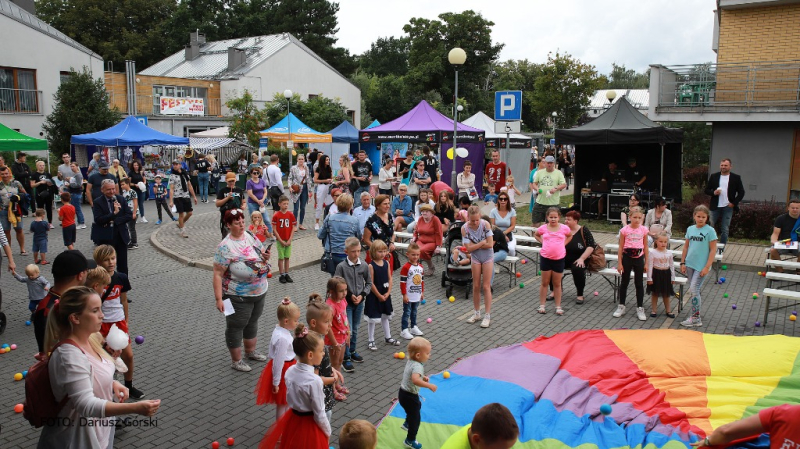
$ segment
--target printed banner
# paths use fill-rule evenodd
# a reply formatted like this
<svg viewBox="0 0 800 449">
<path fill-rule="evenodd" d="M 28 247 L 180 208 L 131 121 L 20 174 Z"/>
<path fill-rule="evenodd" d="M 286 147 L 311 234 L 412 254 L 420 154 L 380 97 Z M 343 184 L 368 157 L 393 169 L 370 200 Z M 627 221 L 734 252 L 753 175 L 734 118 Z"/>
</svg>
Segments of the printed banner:
<svg viewBox="0 0 800 449">
<path fill-rule="evenodd" d="M 162 96 L 160 99 L 160 115 L 186 115 L 201 116 L 205 115 L 204 98 L 184 98 L 168 97 Z"/>
</svg>

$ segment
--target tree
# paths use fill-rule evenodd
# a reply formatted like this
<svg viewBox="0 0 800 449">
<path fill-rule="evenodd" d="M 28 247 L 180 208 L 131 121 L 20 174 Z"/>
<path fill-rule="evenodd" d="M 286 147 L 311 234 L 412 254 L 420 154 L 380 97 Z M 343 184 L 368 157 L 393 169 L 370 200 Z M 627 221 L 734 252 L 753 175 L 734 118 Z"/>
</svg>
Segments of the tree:
<svg viewBox="0 0 800 449">
<path fill-rule="evenodd" d="M 409 56 L 410 40 L 405 37 L 398 38 L 392 37 L 386 38 L 378 38 L 377 42 L 372 43 L 370 49 L 358 58 L 359 70 L 364 73 L 380 76 L 392 75 L 401 76 L 405 75 L 408 71 L 409 67 Z"/>
<path fill-rule="evenodd" d="M 79 73 L 70 68 L 70 76 L 62 82 L 54 96 L 55 105 L 52 113 L 46 117 L 43 127 L 51 152 L 57 154 L 69 151 L 71 136 L 99 131 L 117 124 L 121 119 L 121 113 L 116 109 L 109 108 L 109 97 L 101 78 L 94 79 L 86 66 Z"/>
<path fill-rule="evenodd" d="M 709 165 L 712 127 L 704 122 L 664 122 L 663 126 L 683 129 L 684 133 L 683 146 L 683 166 L 687 168 Z"/>
<path fill-rule="evenodd" d="M 299 94 L 294 94 L 291 103 L 291 113 L 312 129 L 323 132 L 333 129 L 344 121 L 349 119 L 346 112 L 346 108 L 338 99 L 332 99 L 321 96 L 313 97 L 308 100 L 302 100 Z M 270 105 L 264 110 L 267 122 L 273 124 L 278 122 L 286 116 L 287 101 L 282 93 L 275 93 Z"/>
<path fill-rule="evenodd" d="M 589 103 L 591 96 L 599 87 L 599 78 L 594 66 L 586 64 L 566 53 L 562 55 L 558 52 L 554 55 L 549 53 L 547 63 L 543 65 L 540 75 L 536 77 L 534 93 L 532 97 L 533 109 L 538 117 L 549 117 L 552 112 L 557 112 L 556 126 L 560 128 L 568 128 L 576 124 Z"/>
<path fill-rule="evenodd" d="M 617 65 L 616 63 L 612 63 L 612 70 L 606 78 L 606 82 L 602 85 L 604 89 L 649 89 L 649 69 L 641 74 L 631 69 L 627 69 L 624 65 Z"/>
<path fill-rule="evenodd" d="M 523 94 L 522 107 L 522 120 L 525 128 L 532 131 L 542 130 L 547 117 L 538 115 L 534 108 L 535 83 L 537 78 L 542 73 L 542 65 L 529 62 L 527 59 L 515 61 L 511 60 L 497 64 L 484 86 L 488 97 L 492 102 L 491 111 L 494 107 L 493 100 L 493 92 L 505 90 L 521 90 Z"/>
<path fill-rule="evenodd" d="M 268 126 L 266 109 L 259 109 L 253 100 L 252 94 L 246 89 L 240 97 L 232 98 L 226 101 L 226 106 L 230 111 L 229 124 L 229 136 L 247 142 L 254 148 L 259 148 L 259 142 L 261 137 L 260 132 Z"/>
</svg>

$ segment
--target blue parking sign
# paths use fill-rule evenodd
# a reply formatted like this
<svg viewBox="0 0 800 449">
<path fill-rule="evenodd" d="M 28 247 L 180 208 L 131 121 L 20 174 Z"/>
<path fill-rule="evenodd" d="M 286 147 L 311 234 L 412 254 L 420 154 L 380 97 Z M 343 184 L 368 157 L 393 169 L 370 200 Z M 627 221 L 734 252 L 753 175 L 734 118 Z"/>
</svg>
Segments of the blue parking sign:
<svg viewBox="0 0 800 449">
<path fill-rule="evenodd" d="M 522 91 L 499 91 L 495 93 L 495 108 L 494 119 L 497 121 L 517 121 L 521 120 Z"/>
</svg>

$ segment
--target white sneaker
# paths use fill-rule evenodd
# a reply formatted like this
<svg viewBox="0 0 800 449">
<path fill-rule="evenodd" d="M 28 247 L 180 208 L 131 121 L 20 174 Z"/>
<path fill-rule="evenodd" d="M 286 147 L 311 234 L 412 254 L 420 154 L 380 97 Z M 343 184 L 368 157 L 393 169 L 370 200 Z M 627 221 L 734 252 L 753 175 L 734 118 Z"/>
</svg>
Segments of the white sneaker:
<svg viewBox="0 0 800 449">
<path fill-rule="evenodd" d="M 425 334 L 416 326 L 414 326 L 414 327 L 410 329 L 411 334 L 414 336 L 422 336 Z"/>
<path fill-rule="evenodd" d="M 413 339 L 413 337 L 409 329 L 403 329 L 400 335 L 404 339 L 409 340 Z"/>
<path fill-rule="evenodd" d="M 181 228 L 180 229 L 180 235 L 184 238 L 188 238 L 188 235 L 186 231 L 185 227 Z"/>
<path fill-rule="evenodd" d="M 472 324 L 481 319 L 481 315 L 480 311 L 473 311 L 473 314 L 467 319 L 467 323 Z"/>
<path fill-rule="evenodd" d="M 624 315 L 626 311 L 626 306 L 621 304 L 619 304 L 615 312 L 611 315 L 616 318 L 618 318 Z"/>
<path fill-rule="evenodd" d="M 490 315 L 488 314 L 486 314 L 483 319 L 480 325 L 481 328 L 488 328 L 490 325 Z"/>
<path fill-rule="evenodd" d="M 85 229 L 88 227 L 84 224 L 83 224 L 78 227 L 81 229 Z"/>
<path fill-rule="evenodd" d="M 318 231 L 320 227 L 319 224 L 320 223 L 316 223 L 314 229 Z"/>
<path fill-rule="evenodd" d="M 700 318 L 701 317 L 691 317 L 691 316 L 685 320 L 681 323 L 682 326 L 687 327 L 698 327 L 702 326 L 702 322 Z"/>
<path fill-rule="evenodd" d="M 142 216 L 141 218 L 141 222 L 144 223 L 148 223 L 148 221 L 145 216 Z"/>
<path fill-rule="evenodd" d="M 646 321 L 646 317 L 645 312 L 643 307 L 637 307 L 637 311 L 636 311 L 638 319 L 641 321 Z"/>
</svg>

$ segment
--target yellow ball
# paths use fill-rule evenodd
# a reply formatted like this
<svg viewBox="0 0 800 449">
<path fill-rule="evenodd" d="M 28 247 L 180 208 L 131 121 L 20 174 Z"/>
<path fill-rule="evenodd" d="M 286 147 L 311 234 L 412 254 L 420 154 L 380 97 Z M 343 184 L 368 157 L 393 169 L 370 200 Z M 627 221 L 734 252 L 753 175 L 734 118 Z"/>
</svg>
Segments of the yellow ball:
<svg viewBox="0 0 800 449">
<path fill-rule="evenodd" d="M 398 354 L 398 358 L 400 359 L 404 359 L 405 357 L 405 353 L 403 352 L 399 352 Z"/>
<path fill-rule="evenodd" d="M 296 150 L 292 150 L 292 154 L 293 156 L 297 156 L 297 152 Z"/>
<path fill-rule="evenodd" d="M 794 315 L 790 315 L 789 319 L 792 321 L 796 321 L 797 317 Z"/>
<path fill-rule="evenodd" d="M 454 156 L 454 150 L 455 149 L 452 148 L 448 149 L 446 155 L 448 159 L 453 160 Z"/>
<path fill-rule="evenodd" d="M 449 379 L 450 377 L 450 373 L 448 371 L 444 371 L 443 374 L 443 378 L 445 379 Z"/>
<path fill-rule="evenodd" d="M 455 298 L 454 296 L 450 296 L 449 299 L 450 302 L 455 302 Z"/>
<path fill-rule="evenodd" d="M 23 379 L 23 375 L 20 373 L 16 373 L 14 376 L 15 381 L 19 381 Z"/>
</svg>

